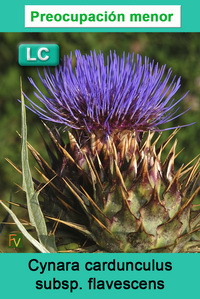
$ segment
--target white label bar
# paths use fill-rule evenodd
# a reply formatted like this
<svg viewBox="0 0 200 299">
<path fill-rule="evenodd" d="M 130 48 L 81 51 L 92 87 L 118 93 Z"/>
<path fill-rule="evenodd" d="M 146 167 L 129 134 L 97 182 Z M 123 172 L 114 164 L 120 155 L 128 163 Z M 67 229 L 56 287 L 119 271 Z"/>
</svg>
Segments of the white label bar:
<svg viewBox="0 0 200 299">
<path fill-rule="evenodd" d="M 50 5 L 25 5 L 25 27 L 34 28 L 108 28 L 157 28 L 164 28 L 181 27 L 181 5 L 105 5 Z"/>
</svg>

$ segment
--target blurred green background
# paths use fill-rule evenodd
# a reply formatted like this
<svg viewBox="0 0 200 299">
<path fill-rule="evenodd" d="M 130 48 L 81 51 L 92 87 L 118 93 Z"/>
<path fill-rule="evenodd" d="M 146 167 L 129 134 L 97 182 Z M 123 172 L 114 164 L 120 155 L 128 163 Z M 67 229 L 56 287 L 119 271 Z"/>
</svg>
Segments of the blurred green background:
<svg viewBox="0 0 200 299">
<path fill-rule="evenodd" d="M 0 115 L 0 146 L 1 150 L 0 161 L 0 181 L 1 199 L 5 200 L 9 200 L 11 192 L 14 201 L 19 201 L 25 198 L 23 194 L 15 184 L 21 184 L 21 176 L 5 160 L 6 157 L 13 161 L 16 165 L 20 166 L 20 140 L 16 132 L 20 130 L 20 103 L 16 100 L 20 98 L 20 77 L 22 78 L 23 84 L 23 89 L 28 96 L 34 100 L 34 89 L 27 80 L 27 77 L 33 77 L 38 83 L 37 69 L 33 67 L 22 67 L 18 65 L 18 46 L 20 43 L 43 42 L 57 43 L 60 47 L 61 57 L 76 49 L 80 49 L 83 53 L 87 53 L 91 50 L 100 50 L 106 54 L 111 50 L 116 50 L 118 54 L 125 52 L 133 52 L 141 54 L 155 60 L 161 65 L 166 64 L 168 68 L 172 68 L 173 74 L 182 77 L 182 85 L 176 99 L 184 95 L 188 90 L 190 91 L 181 104 L 181 112 L 190 107 L 192 109 L 170 125 L 179 125 L 196 122 L 195 125 L 181 129 L 177 136 L 178 140 L 178 150 L 185 148 L 184 152 L 178 157 L 177 164 L 180 165 L 189 161 L 199 153 L 200 119 L 200 33 L 0 33 Z M 45 151 L 40 133 L 44 131 L 39 119 L 31 111 L 27 111 L 28 135 L 28 139 L 32 143 L 41 154 Z M 14 250 L 7 247 L 7 233 L 16 229 L 13 225 L 6 227 L 0 237 L 0 250 L 7 252 Z M 1 209 L 0 222 L 6 214 Z M 163 133 L 165 139 L 169 135 L 171 131 Z M 31 248 L 26 251 L 32 251 Z M 26 217 L 22 214 L 22 218 Z"/>
</svg>

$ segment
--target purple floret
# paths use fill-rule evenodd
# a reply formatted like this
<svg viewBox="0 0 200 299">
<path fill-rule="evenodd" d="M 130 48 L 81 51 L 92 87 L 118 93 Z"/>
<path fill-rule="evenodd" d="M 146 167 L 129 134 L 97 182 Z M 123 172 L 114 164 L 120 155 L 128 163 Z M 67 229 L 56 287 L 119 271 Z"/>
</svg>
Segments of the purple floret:
<svg viewBox="0 0 200 299">
<path fill-rule="evenodd" d="M 55 68 L 54 74 L 48 69 L 44 69 L 44 77 L 39 74 L 40 80 L 48 92 L 48 96 L 40 91 L 32 79 L 28 78 L 36 90 L 35 96 L 44 104 L 45 108 L 41 108 L 28 98 L 31 105 L 30 109 L 36 113 L 42 119 L 80 130 L 84 130 L 91 133 L 101 131 L 111 135 L 113 131 L 131 130 L 142 131 L 161 131 L 158 126 L 167 123 L 186 112 L 177 114 L 178 109 L 176 106 L 185 96 L 176 101 L 172 99 L 181 86 L 180 79 L 175 76 L 171 78 L 172 72 L 170 68 L 165 75 L 166 65 L 159 67 L 157 62 L 150 62 L 146 56 L 143 63 L 141 56 L 137 55 L 136 60 L 133 54 L 124 55 L 120 57 L 114 52 L 110 52 L 110 55 L 106 57 L 101 53 L 98 54 L 94 51 L 87 55 L 82 55 L 78 49 L 75 53 L 75 65 L 73 68 L 73 55 L 65 56 L 62 64 Z M 172 128 L 162 129 L 167 130 Z"/>
</svg>

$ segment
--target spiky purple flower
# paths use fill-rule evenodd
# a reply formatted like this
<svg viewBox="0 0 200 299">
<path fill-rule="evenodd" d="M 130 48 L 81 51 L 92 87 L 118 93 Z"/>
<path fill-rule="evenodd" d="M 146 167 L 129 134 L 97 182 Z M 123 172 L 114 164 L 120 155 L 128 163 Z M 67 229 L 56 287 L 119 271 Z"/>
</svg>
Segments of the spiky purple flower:
<svg viewBox="0 0 200 299">
<path fill-rule="evenodd" d="M 29 99 L 33 111 L 43 119 L 49 121 L 61 124 L 72 128 L 84 130 L 90 132 L 102 131 L 109 135 L 114 131 L 130 130 L 141 131 L 160 131 L 159 126 L 163 124 L 167 123 L 183 114 L 184 113 L 177 114 L 178 108 L 175 107 L 183 98 L 176 100 L 172 99 L 180 87 L 180 78 L 171 77 L 172 72 L 170 68 L 165 76 L 166 65 L 159 67 L 158 63 L 150 62 L 146 56 L 143 63 L 142 58 L 139 54 L 135 59 L 134 54 L 123 55 L 121 58 L 114 52 L 110 52 L 110 55 L 106 57 L 101 53 L 98 54 L 94 51 L 87 55 L 82 55 L 78 49 L 75 53 L 76 63 L 73 68 L 73 55 L 65 56 L 62 64 L 55 68 L 54 74 L 48 69 L 44 69 L 44 77 L 39 74 L 40 80 L 48 92 L 49 96 L 42 93 L 31 78 L 29 78 L 30 82 L 36 89 L 35 96 L 46 106 L 45 110 L 40 107 Z"/>
</svg>

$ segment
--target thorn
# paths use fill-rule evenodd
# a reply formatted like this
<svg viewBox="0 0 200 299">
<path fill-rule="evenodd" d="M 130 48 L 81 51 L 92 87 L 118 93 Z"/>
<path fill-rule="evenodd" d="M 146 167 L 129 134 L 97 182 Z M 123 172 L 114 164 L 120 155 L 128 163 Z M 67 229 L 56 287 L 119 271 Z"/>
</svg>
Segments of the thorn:
<svg viewBox="0 0 200 299">
<path fill-rule="evenodd" d="M 199 167 L 200 159 L 197 160 L 197 161 L 192 168 L 192 169 L 188 177 L 187 181 L 185 185 L 185 188 L 187 188 L 190 183 L 190 181 L 191 183 L 196 174 L 196 172 Z"/>
<path fill-rule="evenodd" d="M 18 173 L 22 174 L 22 172 L 10 159 L 6 158 L 5 159 L 13 168 L 17 170 Z"/>
<path fill-rule="evenodd" d="M 190 198 L 181 208 L 178 213 L 181 213 L 194 199 L 200 190 L 200 185 L 195 191 Z"/>
<path fill-rule="evenodd" d="M 165 149 L 168 144 L 178 132 L 180 129 L 181 128 L 176 128 L 178 129 L 175 129 L 172 133 L 162 145 L 163 151 Z"/>
<path fill-rule="evenodd" d="M 128 193 L 127 189 L 125 185 L 125 183 L 119 168 L 116 161 L 114 161 L 115 165 L 116 173 L 118 177 L 120 180 L 121 184 L 126 192 Z"/>
<path fill-rule="evenodd" d="M 89 195 L 86 191 L 82 186 L 80 186 L 88 200 L 98 211 L 100 214 L 106 218 L 107 218 L 102 211 L 94 201 Z"/>
<path fill-rule="evenodd" d="M 80 152 L 81 150 L 77 142 L 77 141 L 73 135 L 69 130 L 68 132 L 69 140 L 71 149 L 72 149 L 73 152 L 75 148 L 79 150 Z"/>
<path fill-rule="evenodd" d="M 166 194 L 168 192 L 175 181 L 176 180 L 180 177 L 181 172 L 181 168 L 179 168 L 179 169 L 174 176 L 171 181 L 169 185 L 165 191 Z"/>
</svg>

